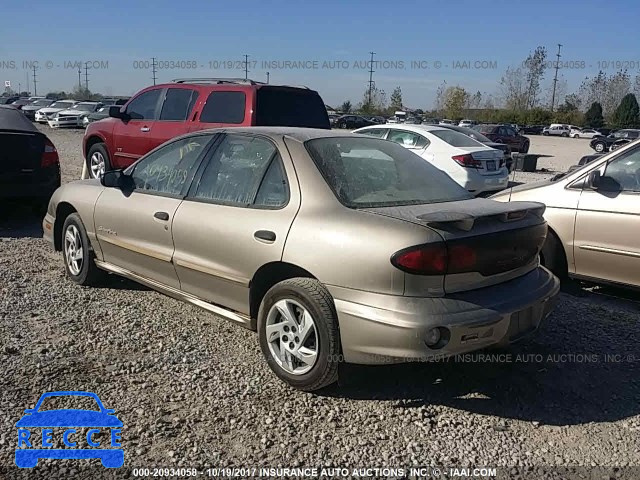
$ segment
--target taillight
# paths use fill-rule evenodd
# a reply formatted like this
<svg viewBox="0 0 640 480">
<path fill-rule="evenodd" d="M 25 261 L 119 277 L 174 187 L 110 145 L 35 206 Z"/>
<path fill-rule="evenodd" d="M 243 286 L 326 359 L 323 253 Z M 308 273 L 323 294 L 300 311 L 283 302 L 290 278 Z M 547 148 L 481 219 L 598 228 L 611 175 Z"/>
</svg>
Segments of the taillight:
<svg viewBox="0 0 640 480">
<path fill-rule="evenodd" d="M 45 139 L 45 146 L 44 151 L 41 158 L 41 162 L 40 167 L 47 167 L 59 164 L 59 158 L 57 150 L 53 144 L 49 139 Z"/>
<path fill-rule="evenodd" d="M 460 165 L 464 167 L 471 168 L 482 168 L 482 163 L 478 160 L 474 159 L 471 154 L 466 154 L 462 155 L 456 155 L 451 158 Z"/>
<path fill-rule="evenodd" d="M 467 245 L 453 245 L 448 247 L 444 244 L 427 244 L 407 248 L 399 251 L 394 254 L 391 259 L 391 263 L 397 268 L 407 273 L 422 275 L 439 275 L 461 273 L 469 272 L 473 271 L 477 264 L 477 254 L 475 249 Z"/>
</svg>

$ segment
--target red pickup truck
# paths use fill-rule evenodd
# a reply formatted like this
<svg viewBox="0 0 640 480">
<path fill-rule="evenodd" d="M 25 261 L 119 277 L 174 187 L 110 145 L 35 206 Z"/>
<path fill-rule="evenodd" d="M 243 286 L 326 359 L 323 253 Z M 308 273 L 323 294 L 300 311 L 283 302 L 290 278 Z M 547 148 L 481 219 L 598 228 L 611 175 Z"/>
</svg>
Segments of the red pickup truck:
<svg viewBox="0 0 640 480">
<path fill-rule="evenodd" d="M 251 80 L 211 78 L 207 79 L 177 79 L 171 83 L 152 86 L 144 89 L 131 98 L 123 107 L 111 106 L 108 118 L 88 124 L 83 140 L 83 154 L 85 159 L 87 176 L 98 179 L 106 170 L 125 168 L 156 147 L 174 137 L 193 131 L 211 128 L 231 126 L 292 126 L 330 129 L 330 125 L 324 102 L 317 92 L 304 87 L 270 85 Z"/>
</svg>

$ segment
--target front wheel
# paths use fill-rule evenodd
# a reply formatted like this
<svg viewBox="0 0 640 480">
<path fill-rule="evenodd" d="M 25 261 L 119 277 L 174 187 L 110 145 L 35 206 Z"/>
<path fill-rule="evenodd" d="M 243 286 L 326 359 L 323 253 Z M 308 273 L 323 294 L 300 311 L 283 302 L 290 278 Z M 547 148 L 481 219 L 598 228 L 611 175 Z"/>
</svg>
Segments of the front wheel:
<svg viewBox="0 0 640 480">
<path fill-rule="evenodd" d="M 85 227 L 80 217 L 76 212 L 67 217 L 63 225 L 61 242 L 66 273 L 69 278 L 75 283 L 82 285 L 94 285 L 99 284 L 106 274 L 97 267 L 94 261 L 95 256 L 89 242 Z"/>
<path fill-rule="evenodd" d="M 601 142 L 599 142 L 594 145 L 594 149 L 597 153 L 601 153 L 604 152 L 605 148 L 605 144 Z"/>
<path fill-rule="evenodd" d="M 262 301 L 258 315 L 258 330 L 260 346 L 270 368 L 282 380 L 294 388 L 306 391 L 315 391 L 332 383 L 337 380 L 341 352 L 337 316 L 333 300 L 327 289 L 318 280 L 307 278 L 293 278 L 278 283 L 269 290 Z"/>
<path fill-rule="evenodd" d="M 89 150 L 87 154 L 87 168 L 90 178 L 97 179 L 101 178 L 104 174 L 105 171 L 110 170 L 110 158 L 104 143 L 95 143 Z"/>
</svg>

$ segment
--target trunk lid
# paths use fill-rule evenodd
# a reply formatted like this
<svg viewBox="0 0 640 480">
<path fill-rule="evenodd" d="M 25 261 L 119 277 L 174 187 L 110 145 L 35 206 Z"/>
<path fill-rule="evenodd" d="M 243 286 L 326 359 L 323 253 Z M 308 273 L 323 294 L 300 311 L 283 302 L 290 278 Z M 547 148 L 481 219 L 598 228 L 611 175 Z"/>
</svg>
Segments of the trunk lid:
<svg viewBox="0 0 640 480">
<path fill-rule="evenodd" d="M 449 257 L 449 267 L 444 277 L 444 289 L 446 293 L 452 293 L 480 288 L 504 282 L 527 273 L 538 266 L 538 256 L 546 237 L 547 226 L 543 216 L 545 205 L 535 202 L 517 202 L 503 203 L 481 198 L 437 204 L 376 208 L 366 209 L 371 213 L 395 218 L 422 225 L 439 233 L 446 245 Z M 465 251 L 473 256 L 473 265 L 456 270 L 456 254 Z M 411 274 L 411 295 L 420 295 L 420 275 Z"/>
<path fill-rule="evenodd" d="M 467 154 L 471 154 L 473 159 L 481 162 L 481 167 L 476 171 L 482 175 L 495 175 L 500 173 L 500 166 L 505 154 L 501 151 L 493 148 L 481 147 L 458 147 L 459 150 Z"/>
<path fill-rule="evenodd" d="M 13 175 L 31 174 L 35 171 L 39 170 L 45 146 L 45 137 L 39 133 L 4 131 L 0 130 L 0 159 L 0 173 L 3 177 L 3 181 L 7 180 L 6 176 Z"/>
</svg>

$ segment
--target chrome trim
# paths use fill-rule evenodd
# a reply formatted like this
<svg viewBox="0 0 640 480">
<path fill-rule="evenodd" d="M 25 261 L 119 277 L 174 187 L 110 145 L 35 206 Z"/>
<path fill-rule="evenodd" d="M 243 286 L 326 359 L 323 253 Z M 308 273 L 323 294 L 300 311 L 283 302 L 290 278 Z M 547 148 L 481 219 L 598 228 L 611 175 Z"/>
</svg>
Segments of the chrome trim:
<svg viewBox="0 0 640 480">
<path fill-rule="evenodd" d="M 177 299 L 188 302 L 203 309 L 239 324 L 246 328 L 253 329 L 250 317 L 241 313 L 229 310 L 221 306 L 210 303 L 190 294 L 184 292 L 175 288 L 140 275 L 107 262 L 95 260 L 95 264 L 100 268 L 109 272 L 123 276 L 140 283 L 160 292 Z"/>
<path fill-rule="evenodd" d="M 614 249 L 603 247 L 594 246 L 588 245 L 580 245 L 578 248 L 585 250 L 612 254 L 632 257 L 636 258 L 640 258 L 640 252 L 634 252 Z"/>
<path fill-rule="evenodd" d="M 163 261 L 167 262 L 171 262 L 172 256 L 161 253 L 154 250 L 143 247 L 138 246 L 113 236 L 105 236 L 100 234 L 96 234 L 96 238 L 100 241 L 103 241 L 131 251 Z"/>
<path fill-rule="evenodd" d="M 193 270 L 213 276 L 234 283 L 247 287 L 249 286 L 250 281 L 247 279 L 236 277 L 228 274 L 222 273 L 218 270 L 213 269 L 197 264 L 184 260 L 178 259 L 174 259 L 174 264 L 188 269 Z"/>
</svg>

